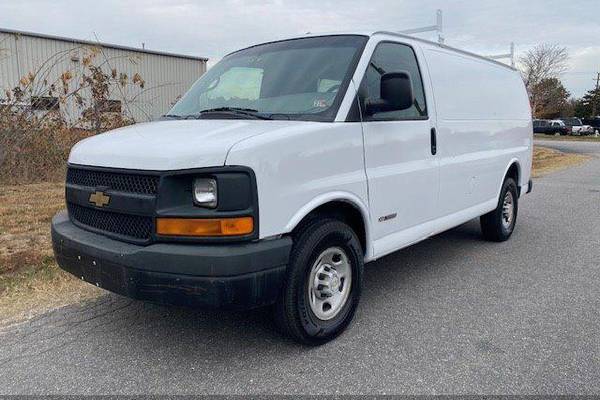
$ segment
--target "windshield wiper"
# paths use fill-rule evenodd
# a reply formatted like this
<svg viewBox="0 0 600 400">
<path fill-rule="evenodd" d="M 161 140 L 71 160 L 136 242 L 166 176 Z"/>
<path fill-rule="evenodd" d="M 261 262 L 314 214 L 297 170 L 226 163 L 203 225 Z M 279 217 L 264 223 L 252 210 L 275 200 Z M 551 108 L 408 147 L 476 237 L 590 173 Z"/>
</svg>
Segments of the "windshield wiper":
<svg viewBox="0 0 600 400">
<path fill-rule="evenodd" d="M 197 118 L 205 114 L 212 113 L 229 113 L 241 115 L 248 116 L 258 119 L 270 120 L 272 118 L 268 116 L 259 114 L 259 111 L 257 110 L 247 108 L 227 107 L 220 107 L 218 108 L 206 109 L 199 112 Z"/>
</svg>

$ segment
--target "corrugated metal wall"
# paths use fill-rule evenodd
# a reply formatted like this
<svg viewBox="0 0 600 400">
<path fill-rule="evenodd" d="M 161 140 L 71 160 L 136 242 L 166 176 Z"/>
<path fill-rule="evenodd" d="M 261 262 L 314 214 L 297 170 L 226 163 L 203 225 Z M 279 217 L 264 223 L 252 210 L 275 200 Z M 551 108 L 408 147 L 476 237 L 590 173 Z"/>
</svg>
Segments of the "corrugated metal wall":
<svg viewBox="0 0 600 400">
<path fill-rule="evenodd" d="M 120 88 L 114 87 L 109 98 L 117 100 L 128 99 L 122 103 L 129 105 L 123 111 L 138 121 L 144 121 L 159 117 L 167 112 L 178 97 L 184 94 L 189 88 L 206 70 L 206 60 L 143 52 L 95 45 L 101 51 L 93 58 L 93 64 L 102 66 L 103 70 L 110 74 L 112 68 L 127 75 L 130 81 L 137 72 L 146 83 L 143 89 L 130 85 Z M 90 53 L 92 46 L 87 44 L 80 44 L 67 40 L 30 36 L 26 34 L 0 32 L 0 99 L 5 98 L 5 91 L 18 85 L 20 79 L 30 72 L 34 73 L 42 68 L 47 71 L 46 82 L 56 82 L 64 71 L 71 71 L 75 76 L 80 75 L 84 68 L 82 62 L 84 55 Z M 61 105 L 61 110 L 71 119 L 77 119 L 77 108 L 74 101 Z M 44 80 L 38 75 L 39 85 Z"/>
</svg>

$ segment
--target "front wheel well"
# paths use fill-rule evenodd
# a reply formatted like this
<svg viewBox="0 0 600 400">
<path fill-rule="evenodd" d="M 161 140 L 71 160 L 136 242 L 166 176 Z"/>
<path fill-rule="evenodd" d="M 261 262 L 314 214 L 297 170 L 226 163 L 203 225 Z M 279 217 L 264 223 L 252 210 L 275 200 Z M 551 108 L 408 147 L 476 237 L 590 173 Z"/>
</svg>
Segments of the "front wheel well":
<svg viewBox="0 0 600 400">
<path fill-rule="evenodd" d="M 357 235 L 363 251 L 366 253 L 367 249 L 366 229 L 364 220 L 361 211 L 353 205 L 344 201 L 331 201 L 316 208 L 306 215 L 294 229 L 291 234 L 294 235 L 308 223 L 316 218 L 320 218 L 327 217 L 339 220 L 350 226 Z"/>
</svg>

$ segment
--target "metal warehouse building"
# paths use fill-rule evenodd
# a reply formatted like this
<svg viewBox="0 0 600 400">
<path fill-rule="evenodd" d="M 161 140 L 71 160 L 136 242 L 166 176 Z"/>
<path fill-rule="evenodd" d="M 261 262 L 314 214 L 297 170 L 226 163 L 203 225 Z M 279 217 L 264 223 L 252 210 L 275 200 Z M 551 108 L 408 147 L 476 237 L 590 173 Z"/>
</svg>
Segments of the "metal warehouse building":
<svg viewBox="0 0 600 400">
<path fill-rule="evenodd" d="M 49 84 L 60 81 L 61 74 L 68 70 L 75 76 L 82 73 L 86 55 L 93 51 L 98 55 L 93 62 L 109 74 L 113 71 L 118 71 L 119 76 L 125 76 L 129 81 L 136 76 L 144 80 L 143 87 L 128 85 L 110 92 L 111 112 L 120 110 L 137 121 L 147 121 L 165 114 L 176 100 L 207 70 L 207 58 L 190 56 L 96 42 L 0 28 L 0 103 L 8 97 L 6 91 L 15 88 L 23 77 L 44 69 L 44 80 Z M 61 113 L 66 119 L 76 120 L 81 111 L 72 103 L 59 104 Z M 32 106 L 43 108 L 53 104 L 58 105 L 50 95 Z M 82 96 L 91 95 L 83 93 Z"/>
</svg>

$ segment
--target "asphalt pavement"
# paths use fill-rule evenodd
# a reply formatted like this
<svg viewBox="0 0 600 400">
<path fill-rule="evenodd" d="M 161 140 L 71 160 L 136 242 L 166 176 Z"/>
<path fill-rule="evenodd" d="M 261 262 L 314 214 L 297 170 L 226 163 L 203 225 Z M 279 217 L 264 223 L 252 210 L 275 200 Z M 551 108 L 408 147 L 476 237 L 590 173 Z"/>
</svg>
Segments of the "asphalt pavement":
<svg viewBox="0 0 600 400">
<path fill-rule="evenodd" d="M 318 348 L 306 348 L 278 335 L 265 310 L 242 313 L 205 312 L 148 305 L 110 294 L 92 302 L 67 307 L 17 325 L 0 327 L 0 394 L 351 394 L 365 393 L 426 394 L 600 394 L 600 147 L 594 144 L 549 142 L 549 147 L 568 146 L 574 151 L 596 153 L 593 159 L 580 166 L 535 179 L 534 192 L 521 200 L 516 231 L 510 241 L 501 244 L 482 241 L 477 220 L 367 265 L 363 298 L 352 327 L 335 341 Z"/>
<path fill-rule="evenodd" d="M 577 141 L 565 141 L 551 140 L 535 139 L 534 143 L 541 146 L 553 148 L 557 150 L 569 153 L 586 154 L 600 154 L 600 141 L 593 142 Z"/>
</svg>

